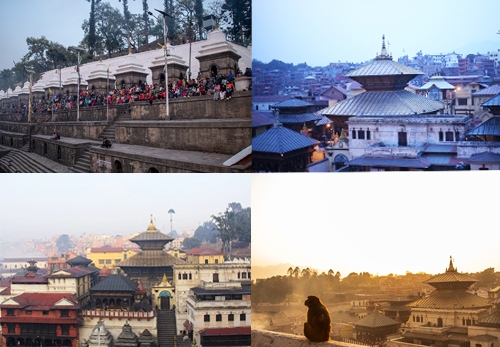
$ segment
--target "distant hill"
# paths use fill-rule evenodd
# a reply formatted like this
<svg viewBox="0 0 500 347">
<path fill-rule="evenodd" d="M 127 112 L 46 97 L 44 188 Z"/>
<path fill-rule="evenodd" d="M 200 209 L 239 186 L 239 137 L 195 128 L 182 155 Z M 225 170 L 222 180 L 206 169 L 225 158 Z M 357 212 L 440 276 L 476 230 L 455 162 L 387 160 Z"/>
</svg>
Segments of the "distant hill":
<svg viewBox="0 0 500 347">
<path fill-rule="evenodd" d="M 269 278 L 275 276 L 286 276 L 287 272 L 290 267 L 294 268 L 298 266 L 296 265 L 284 263 L 282 264 L 263 266 L 252 266 L 252 279 L 262 279 Z M 304 267 L 300 266 L 298 267 L 302 269 Z"/>
</svg>

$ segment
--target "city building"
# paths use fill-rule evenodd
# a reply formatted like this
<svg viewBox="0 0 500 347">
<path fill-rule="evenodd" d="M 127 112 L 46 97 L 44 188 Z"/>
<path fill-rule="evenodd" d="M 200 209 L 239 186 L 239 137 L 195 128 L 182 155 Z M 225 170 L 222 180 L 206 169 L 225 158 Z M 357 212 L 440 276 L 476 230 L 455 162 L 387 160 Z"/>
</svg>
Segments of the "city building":
<svg viewBox="0 0 500 347">
<path fill-rule="evenodd" d="M 206 342 L 221 339 L 220 344 L 232 346 L 248 345 L 250 337 L 251 315 L 250 281 L 251 277 L 251 266 L 249 260 L 233 261 L 220 264 L 190 264 L 174 266 L 175 304 L 175 310 L 177 326 L 177 331 L 194 338 L 202 347 Z"/>
<path fill-rule="evenodd" d="M 116 267 L 121 261 L 125 260 L 134 255 L 137 254 L 137 251 L 129 249 L 125 249 L 120 247 L 103 246 L 105 247 L 91 247 L 87 248 L 86 257 L 91 260 L 96 267 L 101 268 L 105 267 L 110 268 Z"/>
<path fill-rule="evenodd" d="M 0 304 L 1 313 L 2 339 L 2 346 L 66 346 L 77 347 L 79 343 L 79 325 L 83 322 L 79 316 L 78 311 L 80 307 L 77 301 L 71 294 L 65 293 L 41 293 L 31 292 L 14 296 Z"/>
</svg>

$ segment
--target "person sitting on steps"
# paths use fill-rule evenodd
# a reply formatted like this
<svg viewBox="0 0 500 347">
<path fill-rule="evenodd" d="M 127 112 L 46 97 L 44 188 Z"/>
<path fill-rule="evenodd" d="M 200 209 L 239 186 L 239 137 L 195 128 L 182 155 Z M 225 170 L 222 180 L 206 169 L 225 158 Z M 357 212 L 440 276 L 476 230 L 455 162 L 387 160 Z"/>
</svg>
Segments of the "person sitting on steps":
<svg viewBox="0 0 500 347">
<path fill-rule="evenodd" d="M 106 137 L 105 139 L 104 137 L 103 142 L 100 147 L 103 148 L 110 148 L 112 144 L 111 143 Z"/>
</svg>

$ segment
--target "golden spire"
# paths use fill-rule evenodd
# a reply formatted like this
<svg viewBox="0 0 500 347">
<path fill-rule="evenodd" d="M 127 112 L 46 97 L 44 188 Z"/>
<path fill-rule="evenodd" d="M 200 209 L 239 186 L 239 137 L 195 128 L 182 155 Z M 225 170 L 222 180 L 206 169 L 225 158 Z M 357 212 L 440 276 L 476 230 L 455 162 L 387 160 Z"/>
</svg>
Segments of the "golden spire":
<svg viewBox="0 0 500 347">
<path fill-rule="evenodd" d="M 147 227 L 147 232 L 156 232 L 157 230 L 153 222 L 153 217 L 151 213 L 151 215 L 150 222 L 148 228 Z"/>
<path fill-rule="evenodd" d="M 458 269 L 454 268 L 453 263 L 452 256 L 450 256 L 449 268 L 445 271 L 450 272 L 457 272 L 457 270 Z"/>
</svg>

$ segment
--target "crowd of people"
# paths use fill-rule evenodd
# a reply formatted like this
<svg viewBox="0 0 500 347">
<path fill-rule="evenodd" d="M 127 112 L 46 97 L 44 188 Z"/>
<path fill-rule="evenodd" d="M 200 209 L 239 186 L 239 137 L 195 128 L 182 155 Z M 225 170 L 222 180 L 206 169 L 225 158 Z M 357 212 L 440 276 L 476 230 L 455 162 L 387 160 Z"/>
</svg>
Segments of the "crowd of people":
<svg viewBox="0 0 500 347">
<path fill-rule="evenodd" d="M 114 89 L 108 93 L 104 92 L 98 92 L 94 90 L 80 90 L 80 107 L 88 107 L 110 105 L 125 104 L 135 102 L 148 102 L 151 104 L 156 100 L 165 100 L 166 96 L 165 83 L 159 86 L 153 85 L 134 85 L 129 88 Z M 235 76 L 232 72 L 227 75 L 213 75 L 209 78 L 203 78 L 191 79 L 179 78 L 176 83 L 168 83 L 168 97 L 171 99 L 204 95 L 213 95 L 213 100 L 227 100 L 231 99 L 235 89 L 234 83 Z M 35 101 L 33 105 L 33 113 L 45 113 L 56 112 L 59 110 L 67 110 L 76 108 L 78 100 L 77 95 L 71 95 L 67 94 L 56 94 L 47 98 L 43 98 Z M 0 105 L 0 113 L 19 113 L 26 114 L 29 110 L 27 104 L 21 103 L 20 105 L 14 104 L 9 104 L 5 106 Z M 247 68 L 244 74 L 238 71 L 238 75 L 251 76 L 251 69 Z"/>
</svg>

